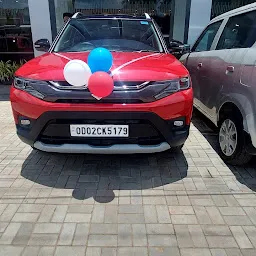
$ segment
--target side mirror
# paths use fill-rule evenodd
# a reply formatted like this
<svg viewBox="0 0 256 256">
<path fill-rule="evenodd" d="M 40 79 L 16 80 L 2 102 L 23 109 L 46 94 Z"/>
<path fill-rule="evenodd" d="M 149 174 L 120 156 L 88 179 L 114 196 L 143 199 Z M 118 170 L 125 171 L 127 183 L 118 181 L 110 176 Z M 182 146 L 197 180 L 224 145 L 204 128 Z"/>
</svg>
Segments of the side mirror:
<svg viewBox="0 0 256 256">
<path fill-rule="evenodd" d="M 171 40 L 169 44 L 169 47 L 168 48 L 170 53 L 172 54 L 179 59 L 182 55 L 190 52 L 190 45 L 182 43 L 182 42 L 175 40 Z"/>
<path fill-rule="evenodd" d="M 36 41 L 34 45 L 36 50 L 44 52 L 47 52 L 48 51 L 50 47 L 50 43 L 48 39 L 41 39 L 37 41 Z"/>
</svg>

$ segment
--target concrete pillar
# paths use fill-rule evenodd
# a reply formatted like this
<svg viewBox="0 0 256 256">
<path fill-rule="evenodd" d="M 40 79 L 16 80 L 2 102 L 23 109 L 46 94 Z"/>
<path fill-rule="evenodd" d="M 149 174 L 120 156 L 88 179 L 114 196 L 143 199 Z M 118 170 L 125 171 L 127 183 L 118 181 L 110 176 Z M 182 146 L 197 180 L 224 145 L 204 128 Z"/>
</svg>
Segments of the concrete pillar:
<svg viewBox="0 0 256 256">
<path fill-rule="evenodd" d="M 212 0 L 191 0 L 190 15 L 189 22 L 188 39 L 188 43 L 192 45 L 197 39 L 200 35 L 203 29 L 206 27 L 210 20 L 211 14 L 212 4 Z M 181 0 L 177 0 L 175 1 L 179 1 Z"/>
<path fill-rule="evenodd" d="M 174 14 L 173 21 L 173 29 L 172 38 L 188 44 L 193 44 L 207 24 L 209 23 L 211 15 L 212 0 L 175 0 Z"/>
<path fill-rule="evenodd" d="M 172 39 L 180 41 L 185 43 L 187 42 L 188 32 L 188 24 L 190 8 L 190 1 L 192 0 L 174 0 L 174 6 L 173 23 L 172 36 L 171 34 Z"/>
<path fill-rule="evenodd" d="M 49 8 L 49 0 L 28 0 L 29 10 L 32 34 L 33 42 L 34 43 L 38 40 L 43 38 L 48 39 L 51 43 L 52 41 L 52 30 L 50 13 Z M 34 51 L 36 57 L 42 54 L 42 52 L 37 51 L 34 47 Z"/>
</svg>

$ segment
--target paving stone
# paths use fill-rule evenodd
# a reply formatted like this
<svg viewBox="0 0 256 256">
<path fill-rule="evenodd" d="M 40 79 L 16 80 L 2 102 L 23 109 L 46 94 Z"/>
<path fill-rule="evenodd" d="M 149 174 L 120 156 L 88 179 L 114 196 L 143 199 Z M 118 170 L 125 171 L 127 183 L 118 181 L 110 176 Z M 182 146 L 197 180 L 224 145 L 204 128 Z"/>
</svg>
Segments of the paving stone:
<svg viewBox="0 0 256 256">
<path fill-rule="evenodd" d="M 64 223 L 65 222 L 78 223 L 89 223 L 91 218 L 91 214 L 75 213 L 67 213 L 65 219 Z"/>
<path fill-rule="evenodd" d="M 10 223 L 3 234 L 2 235 L 0 239 L 0 244 L 11 244 L 13 240 L 21 226 L 21 223 Z"/>
<path fill-rule="evenodd" d="M 241 251 L 243 256 L 252 256 L 256 255 L 256 249 L 242 249 Z"/>
<path fill-rule="evenodd" d="M 33 245 L 42 246 L 47 245 L 52 246 L 56 244 L 58 236 L 58 234 L 32 234 L 28 243 L 29 245 Z"/>
<path fill-rule="evenodd" d="M 146 224 L 146 226 L 147 234 L 158 235 L 158 234 L 161 235 L 161 234 L 164 235 L 174 235 L 174 229 L 172 224 Z"/>
<path fill-rule="evenodd" d="M 105 205 L 95 205 L 92 213 L 92 217 L 91 222 L 94 223 L 104 223 L 105 207 Z"/>
<path fill-rule="evenodd" d="M 193 256 L 191 255 L 196 256 L 212 256 L 210 250 L 205 248 L 204 249 L 202 248 L 198 249 L 190 248 L 181 248 L 180 250 L 181 256 Z"/>
<path fill-rule="evenodd" d="M 117 248 L 105 248 L 103 247 L 101 251 L 101 255 L 104 256 L 116 256 L 117 254 Z"/>
<path fill-rule="evenodd" d="M 40 213 L 16 213 L 13 218 L 12 221 L 17 222 L 36 222 L 38 218 L 39 214 Z"/>
<path fill-rule="evenodd" d="M 88 246 L 117 246 L 117 235 L 89 235 L 88 244 Z"/>
<path fill-rule="evenodd" d="M 148 254 L 147 248 L 139 247 L 120 247 L 119 249 L 118 247 L 118 251 L 117 255 L 120 256 L 147 256 Z"/>
<path fill-rule="evenodd" d="M 199 223 L 202 224 L 212 224 L 212 221 L 206 209 L 204 208 L 206 207 L 200 206 L 195 206 L 194 209 L 195 213 Z"/>
<path fill-rule="evenodd" d="M 119 213 L 130 214 L 143 214 L 143 208 L 141 206 L 133 205 L 120 205 L 118 208 Z"/>
<path fill-rule="evenodd" d="M 180 256 L 180 253 L 178 248 L 172 247 L 153 247 L 149 248 L 149 256 L 171 256 L 169 255 L 174 256 Z"/>
<path fill-rule="evenodd" d="M 132 224 L 132 229 L 133 237 L 132 235 L 133 241 L 133 246 L 147 246 L 147 239 L 146 232 L 146 228 L 145 224 Z"/>
<path fill-rule="evenodd" d="M 224 215 L 229 215 L 233 216 L 236 215 L 236 216 L 240 215 L 244 216 L 242 215 L 246 215 L 245 211 L 240 207 L 220 207 L 219 209 L 221 214 Z"/>
<path fill-rule="evenodd" d="M 67 212 L 70 213 L 87 213 L 91 214 L 93 210 L 93 205 L 84 205 L 78 204 L 80 205 L 69 205 L 68 208 Z"/>
<path fill-rule="evenodd" d="M 118 227 L 118 246 L 132 246 L 132 241 L 133 243 L 132 236 L 132 228 L 131 224 L 119 224 Z"/>
<path fill-rule="evenodd" d="M 188 225 L 188 229 L 195 247 L 199 247 L 204 248 L 208 247 L 208 245 L 203 233 L 203 232 L 200 226 L 198 225 Z"/>
<path fill-rule="evenodd" d="M 26 213 L 24 212 L 29 213 L 40 213 L 42 210 L 44 206 L 45 205 L 37 204 L 23 204 L 19 206 L 18 212 Z"/>
<path fill-rule="evenodd" d="M 244 207 L 244 210 L 254 225 L 256 225 L 256 208 L 250 207 Z"/>
<path fill-rule="evenodd" d="M 54 255 L 55 247 L 50 247 L 44 246 L 40 248 L 38 256 L 52 256 Z"/>
<path fill-rule="evenodd" d="M 256 227 L 254 226 L 243 226 L 243 229 L 251 242 L 256 249 Z"/>
<path fill-rule="evenodd" d="M 198 223 L 197 219 L 195 215 L 171 215 L 172 223 L 175 224 L 198 224 Z"/>
<path fill-rule="evenodd" d="M 72 247 L 68 246 L 58 246 L 57 245 L 56 250 L 54 255 L 57 256 L 69 255 L 78 256 L 84 256 L 85 254 L 85 247 L 73 246 Z"/>
<path fill-rule="evenodd" d="M 231 232 L 228 226 L 218 225 L 202 225 L 202 229 L 205 235 L 208 236 L 219 236 L 217 235 L 224 236 L 232 236 Z"/>
<path fill-rule="evenodd" d="M 223 218 L 228 225 L 252 225 L 252 223 L 249 218 L 250 217 L 244 216 L 223 216 Z"/>
<path fill-rule="evenodd" d="M 144 215 L 142 214 L 118 214 L 118 223 L 126 224 L 130 224 L 143 223 L 145 222 Z"/>
<path fill-rule="evenodd" d="M 78 223 L 76 227 L 76 229 L 73 241 L 73 245 L 77 246 L 80 245 L 86 245 L 87 243 L 89 232 L 90 225 L 88 224 L 86 224 Z"/>
<path fill-rule="evenodd" d="M 194 214 L 194 210 L 193 210 L 192 206 L 169 206 L 170 215 L 171 214 L 182 214 L 180 215 L 188 214 L 192 214 L 192 215 Z"/>
<path fill-rule="evenodd" d="M 213 224 L 219 225 L 220 224 L 225 224 L 225 223 L 217 207 L 206 207 L 207 212 L 211 219 Z"/>
<path fill-rule="evenodd" d="M 226 251 L 223 249 L 211 249 L 211 252 L 212 256 L 227 256 Z"/>
<path fill-rule="evenodd" d="M 4 221 L 5 222 L 11 221 L 11 220 L 19 207 L 19 204 L 9 204 L 5 209 L 1 215 L 0 218 L 0 222 Z"/>
<path fill-rule="evenodd" d="M 68 206 L 66 205 L 60 205 L 56 206 L 56 208 L 52 216 L 51 222 L 64 222 L 65 217 L 67 212 Z"/>
<path fill-rule="evenodd" d="M 101 248 L 91 247 L 87 247 L 87 248 L 85 256 L 101 256 Z"/>
<path fill-rule="evenodd" d="M 34 223 L 22 223 L 12 243 L 15 245 L 26 245 L 28 242 L 32 233 L 34 227 Z"/>
<path fill-rule="evenodd" d="M 8 222 L 0 222 L 0 233 L 3 233 L 6 229 L 9 224 Z"/>
<path fill-rule="evenodd" d="M 234 238 L 235 238 L 237 243 L 240 248 L 245 249 L 249 248 L 253 248 L 253 246 L 245 233 L 241 226 L 231 226 L 230 228 L 232 233 L 233 233 Z"/>
<path fill-rule="evenodd" d="M 117 218 L 118 212 L 118 207 L 115 205 L 108 205 L 105 207 L 105 211 L 104 222 L 107 223 L 116 223 L 118 222 Z"/>
<path fill-rule="evenodd" d="M 91 224 L 90 233 L 91 234 L 117 234 L 118 227 L 117 224 Z"/>
<path fill-rule="evenodd" d="M 64 223 L 62 228 L 58 242 L 58 245 L 71 245 L 73 240 L 74 235 L 76 227 L 76 224 L 74 223 Z"/>
<path fill-rule="evenodd" d="M 24 247 L 20 246 L 6 246 L 0 245 L 0 255 L 3 256 L 17 256 L 21 255 L 22 250 L 23 252 Z"/>
<path fill-rule="evenodd" d="M 56 208 L 56 206 L 54 205 L 45 205 L 44 209 L 41 212 L 40 216 L 38 220 L 38 222 L 50 222 L 54 213 L 54 212 Z"/>
<path fill-rule="evenodd" d="M 206 238 L 210 248 L 238 248 L 238 246 L 234 238 L 229 236 L 206 236 Z"/>
<path fill-rule="evenodd" d="M 61 226 L 61 224 L 53 223 L 38 223 L 34 225 L 36 226 L 35 227 L 33 233 L 37 233 L 39 234 L 41 233 L 56 234 L 60 232 L 62 224 Z"/>
<path fill-rule="evenodd" d="M 190 248 L 194 247 L 194 244 L 191 236 L 187 225 L 174 225 L 175 232 L 177 239 L 179 249 L 180 248 Z"/>
<path fill-rule="evenodd" d="M 144 205 L 144 212 L 145 222 L 148 223 L 158 223 L 157 214 L 156 209 L 154 205 Z"/>
<path fill-rule="evenodd" d="M 227 255 L 230 256 L 243 256 L 241 250 L 239 249 L 231 248 L 229 249 L 225 249 Z"/>
<path fill-rule="evenodd" d="M 22 256 L 25 256 L 38 255 L 40 248 L 41 247 L 37 247 L 29 246 L 25 248 L 22 254 Z"/>
<path fill-rule="evenodd" d="M 159 246 L 174 247 L 172 246 L 177 247 L 177 241 L 175 236 L 171 235 L 148 235 L 148 242 L 149 246 Z"/>
</svg>

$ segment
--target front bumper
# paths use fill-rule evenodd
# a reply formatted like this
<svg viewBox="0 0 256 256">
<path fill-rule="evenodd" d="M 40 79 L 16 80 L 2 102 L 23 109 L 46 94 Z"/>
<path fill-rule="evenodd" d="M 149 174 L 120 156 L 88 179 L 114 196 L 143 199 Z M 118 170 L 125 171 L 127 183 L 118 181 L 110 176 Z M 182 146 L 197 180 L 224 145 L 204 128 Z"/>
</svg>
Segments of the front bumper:
<svg viewBox="0 0 256 256">
<path fill-rule="evenodd" d="M 134 152 L 141 153 L 159 152 L 164 151 L 172 147 L 176 147 L 184 144 L 189 134 L 189 125 L 185 125 L 185 117 L 178 118 L 170 120 L 164 120 L 155 114 L 146 112 L 58 112 L 46 112 L 36 120 L 30 119 L 31 125 L 27 128 L 17 124 L 17 133 L 22 141 L 38 149 L 49 152 L 82 153 L 105 153 L 107 149 L 110 152 L 118 152 L 118 149 L 124 153 Z M 129 138 L 78 138 L 70 136 L 70 124 L 127 124 L 130 128 L 130 133 Z M 176 120 L 184 122 L 184 126 L 175 128 L 174 123 Z"/>
<path fill-rule="evenodd" d="M 139 104 L 61 104 L 45 102 L 34 97 L 24 92 L 12 88 L 11 93 L 11 102 L 18 135 L 22 141 L 34 147 L 47 152 L 74 153 L 134 153 L 149 153 L 165 151 L 171 147 L 176 147 L 184 144 L 189 134 L 189 128 L 192 112 L 192 105 L 193 97 L 192 90 L 184 91 L 157 101 L 153 103 Z M 122 124 L 129 125 L 130 134 L 128 138 L 75 138 L 70 136 L 70 124 Z M 30 120 L 30 126 L 21 125 L 20 119 L 25 118 Z M 173 122 L 183 120 L 184 125 L 180 127 L 176 127 Z"/>
</svg>

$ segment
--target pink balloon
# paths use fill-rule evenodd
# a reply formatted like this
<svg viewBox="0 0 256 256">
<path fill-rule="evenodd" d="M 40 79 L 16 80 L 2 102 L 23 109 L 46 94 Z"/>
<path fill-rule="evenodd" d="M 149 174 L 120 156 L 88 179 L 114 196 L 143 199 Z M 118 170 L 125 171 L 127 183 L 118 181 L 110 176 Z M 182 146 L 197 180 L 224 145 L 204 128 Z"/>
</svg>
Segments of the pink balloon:
<svg viewBox="0 0 256 256">
<path fill-rule="evenodd" d="M 88 83 L 88 88 L 93 95 L 99 98 L 103 98 L 109 96 L 112 92 L 114 88 L 114 82 L 112 78 L 108 73 L 104 72 L 96 72 L 90 76 Z"/>
</svg>

